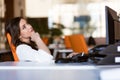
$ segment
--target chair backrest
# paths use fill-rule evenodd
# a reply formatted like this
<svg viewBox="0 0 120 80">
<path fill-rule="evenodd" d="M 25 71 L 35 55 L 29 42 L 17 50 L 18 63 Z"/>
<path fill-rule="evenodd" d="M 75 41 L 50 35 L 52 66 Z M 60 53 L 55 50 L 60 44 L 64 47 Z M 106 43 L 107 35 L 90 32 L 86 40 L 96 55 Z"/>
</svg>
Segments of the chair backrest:
<svg viewBox="0 0 120 80">
<path fill-rule="evenodd" d="M 11 49 L 14 60 L 15 61 L 19 61 L 18 57 L 16 53 L 16 48 L 11 42 L 11 36 L 8 32 L 6 36 L 8 41 L 8 42 Z"/>
<path fill-rule="evenodd" d="M 86 54 L 88 54 L 88 47 L 84 37 L 82 34 L 73 34 L 75 35 L 71 35 L 70 38 L 71 45 L 74 52 L 82 53 L 83 52 Z"/>
<path fill-rule="evenodd" d="M 42 39 L 45 44 L 48 45 L 49 43 L 49 38 L 47 37 L 43 37 Z"/>
<path fill-rule="evenodd" d="M 64 39 L 64 43 L 66 48 L 69 49 L 71 49 L 72 48 L 71 43 L 69 37 L 71 36 L 67 35 L 66 35 Z"/>
</svg>

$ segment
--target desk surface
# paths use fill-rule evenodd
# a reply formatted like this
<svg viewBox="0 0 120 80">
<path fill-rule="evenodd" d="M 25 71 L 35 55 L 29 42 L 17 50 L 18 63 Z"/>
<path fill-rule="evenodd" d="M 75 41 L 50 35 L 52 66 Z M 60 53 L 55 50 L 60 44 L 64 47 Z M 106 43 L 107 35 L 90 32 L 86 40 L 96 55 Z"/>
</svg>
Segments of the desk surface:
<svg viewBox="0 0 120 80">
<path fill-rule="evenodd" d="M 48 64 L 43 64 L 35 62 L 4 62 L 0 63 L 0 80 L 99 80 L 99 77 L 97 69 L 94 66 L 90 65 L 81 65 L 80 67 L 80 64 L 56 64 L 52 63 Z M 7 78 L 6 76 L 7 74 Z"/>
<path fill-rule="evenodd" d="M 115 71 L 117 71 L 117 73 L 120 73 L 120 65 L 114 66 L 116 65 L 105 66 L 101 66 L 89 65 L 85 64 L 85 65 L 79 63 L 65 64 L 61 64 L 49 63 L 49 64 L 34 62 L 1 62 L 0 65 L 0 80 L 120 80 L 120 78 L 118 74 L 117 76 Z M 115 74 L 113 74 L 114 71 Z M 115 78 L 114 76 L 115 75 Z"/>
<path fill-rule="evenodd" d="M 24 62 L 20 61 L 22 62 L 17 62 L 9 61 L 11 62 L 7 61 L 9 62 L 0 62 L 0 69 L 7 68 L 5 69 L 9 68 L 7 69 L 12 68 L 14 68 L 12 67 L 19 69 L 28 67 L 32 69 L 34 68 L 35 70 L 35 68 L 39 69 L 37 68 L 42 69 L 95 69 L 97 68 L 93 65 L 85 64 L 85 65 L 78 63 L 65 63 L 55 64 L 54 61 L 50 63 L 46 63 L 32 62 L 28 62 L 22 61 Z"/>
</svg>

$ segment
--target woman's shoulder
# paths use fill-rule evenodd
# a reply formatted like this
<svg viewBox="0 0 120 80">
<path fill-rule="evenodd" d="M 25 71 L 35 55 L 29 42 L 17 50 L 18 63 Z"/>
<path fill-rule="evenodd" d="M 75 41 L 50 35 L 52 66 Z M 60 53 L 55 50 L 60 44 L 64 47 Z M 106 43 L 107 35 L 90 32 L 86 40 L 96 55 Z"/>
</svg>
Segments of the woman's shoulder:
<svg viewBox="0 0 120 80">
<path fill-rule="evenodd" d="M 25 44 L 21 44 L 16 47 L 16 49 L 18 49 L 23 48 L 21 49 L 26 48 L 31 48 L 29 45 Z"/>
</svg>

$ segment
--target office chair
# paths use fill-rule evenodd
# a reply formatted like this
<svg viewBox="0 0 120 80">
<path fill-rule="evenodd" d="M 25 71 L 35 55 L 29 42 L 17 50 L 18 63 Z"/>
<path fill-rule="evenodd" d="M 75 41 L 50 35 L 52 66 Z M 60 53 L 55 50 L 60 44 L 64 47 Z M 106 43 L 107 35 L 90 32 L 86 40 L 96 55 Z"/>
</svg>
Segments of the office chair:
<svg viewBox="0 0 120 80">
<path fill-rule="evenodd" d="M 65 48 L 67 49 L 71 49 L 72 48 L 69 37 L 71 36 L 66 35 L 64 39 Z"/>
<path fill-rule="evenodd" d="M 43 37 L 42 39 L 44 43 L 45 43 L 48 47 L 49 41 L 48 37 Z"/>
<path fill-rule="evenodd" d="M 11 49 L 14 61 L 19 61 L 18 57 L 16 53 L 16 48 L 11 42 L 11 36 L 8 32 L 6 35 L 9 45 Z"/>
<path fill-rule="evenodd" d="M 75 34 L 73 35 L 72 35 L 69 37 L 73 51 L 77 53 L 82 53 L 85 52 L 83 53 L 88 54 L 88 49 L 87 44 L 83 35 L 81 34 Z"/>
<path fill-rule="evenodd" d="M 88 53 L 88 49 L 87 44 L 83 35 L 81 34 L 72 34 L 74 35 L 66 36 L 65 41 L 66 44 L 64 45 L 69 44 L 68 47 L 72 47 L 70 48 L 74 51 L 73 52 L 79 53 L 69 58 L 60 58 L 55 61 L 55 63 L 72 63 L 76 62 L 74 63 L 78 62 L 76 63 L 83 62 L 87 62 L 89 57 Z"/>
</svg>

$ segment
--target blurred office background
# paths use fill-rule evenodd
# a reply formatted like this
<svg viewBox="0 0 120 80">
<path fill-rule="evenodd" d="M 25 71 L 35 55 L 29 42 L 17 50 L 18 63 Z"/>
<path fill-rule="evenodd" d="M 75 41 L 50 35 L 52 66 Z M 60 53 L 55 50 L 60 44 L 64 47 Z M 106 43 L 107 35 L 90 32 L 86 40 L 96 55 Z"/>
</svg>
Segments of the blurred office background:
<svg viewBox="0 0 120 80">
<path fill-rule="evenodd" d="M 106 33 L 105 14 L 105 7 L 106 5 L 117 11 L 119 17 L 120 9 L 120 4 L 119 6 L 120 0 L 0 0 L 0 49 L 6 49 L 7 45 L 6 46 L 6 41 L 4 29 L 5 25 L 5 21 L 11 18 L 19 16 L 24 17 L 33 25 L 34 29 L 36 29 L 41 35 L 41 37 L 48 37 L 50 38 L 54 36 L 55 35 L 57 35 L 64 39 L 64 35 L 78 34 L 79 33 L 84 35 L 86 39 L 90 37 L 90 36 L 94 37 L 97 44 L 104 44 L 106 43 L 105 39 L 106 37 Z"/>
</svg>

